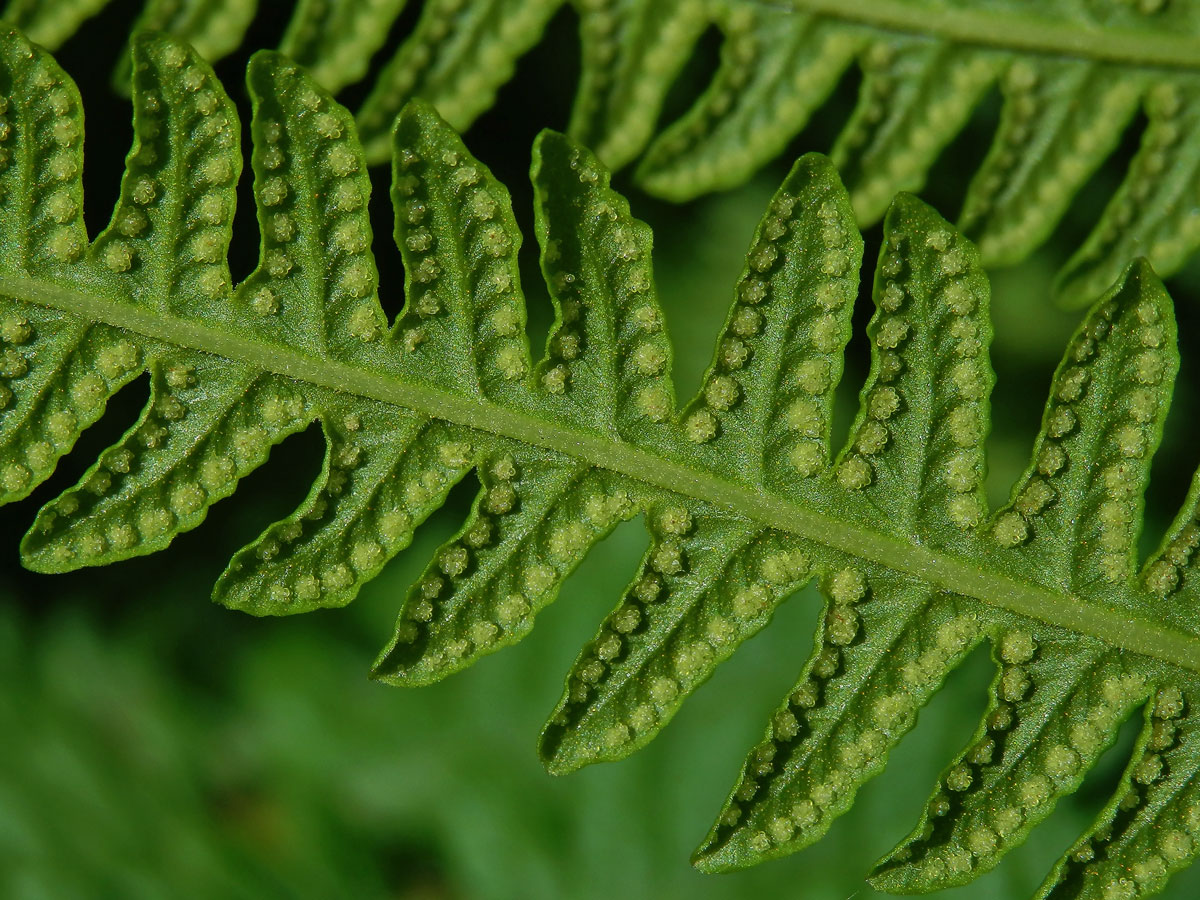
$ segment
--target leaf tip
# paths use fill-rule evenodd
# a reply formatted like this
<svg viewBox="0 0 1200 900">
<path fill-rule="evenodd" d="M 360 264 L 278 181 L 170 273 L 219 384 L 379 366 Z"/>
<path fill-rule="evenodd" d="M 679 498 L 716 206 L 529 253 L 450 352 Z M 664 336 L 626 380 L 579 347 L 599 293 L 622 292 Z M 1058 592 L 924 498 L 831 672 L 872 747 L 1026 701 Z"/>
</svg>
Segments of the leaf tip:
<svg viewBox="0 0 1200 900">
<path fill-rule="evenodd" d="M 592 760 L 581 758 L 579 754 L 568 752 L 569 737 L 571 733 L 566 725 L 551 720 L 544 727 L 538 739 L 537 754 L 547 773 L 557 776 L 566 775 L 582 769 Z"/>
<path fill-rule="evenodd" d="M 535 138 L 532 157 L 531 176 L 535 183 L 544 175 L 560 179 L 568 170 L 574 170 L 588 182 L 595 182 L 600 175 L 607 184 L 608 171 L 597 159 L 591 150 L 568 135 L 552 129 L 543 129 Z"/>
<path fill-rule="evenodd" d="M 418 97 L 413 97 L 407 100 L 396 117 L 393 127 L 393 134 L 398 133 L 402 126 L 420 126 L 435 123 L 449 127 L 434 105 L 425 99 Z"/>
<path fill-rule="evenodd" d="M 1166 305 L 1172 305 L 1164 284 L 1148 258 L 1144 256 L 1138 256 L 1123 267 L 1111 285 L 1099 280 L 1107 269 L 1090 266 L 1082 250 L 1064 266 L 1055 279 L 1052 290 L 1055 301 L 1059 307 L 1067 310 L 1088 308 L 1114 297 L 1127 287 L 1145 285 L 1156 298 L 1166 297 Z"/>
<path fill-rule="evenodd" d="M 754 865 L 758 860 L 744 858 L 733 845 L 733 841 L 719 841 L 714 834 L 710 834 L 701 845 L 693 853 L 690 860 L 692 866 L 703 874 L 727 874 Z"/>
</svg>

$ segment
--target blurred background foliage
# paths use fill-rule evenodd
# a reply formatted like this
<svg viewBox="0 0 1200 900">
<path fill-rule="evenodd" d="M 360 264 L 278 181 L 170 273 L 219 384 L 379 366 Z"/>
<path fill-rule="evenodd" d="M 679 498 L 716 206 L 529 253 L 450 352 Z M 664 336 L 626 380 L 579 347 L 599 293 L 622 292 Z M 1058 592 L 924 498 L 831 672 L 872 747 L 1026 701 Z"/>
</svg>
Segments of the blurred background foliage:
<svg viewBox="0 0 1200 900">
<path fill-rule="evenodd" d="M 562 898 L 873 898 L 864 873 L 912 825 L 936 776 L 973 731 L 993 668 L 985 651 L 976 652 L 950 679 L 891 761 L 822 844 L 786 859 L 728 876 L 701 876 L 686 861 L 734 780 L 741 758 L 803 665 L 817 620 L 818 600 L 811 588 L 799 594 L 702 689 L 658 740 L 629 760 L 557 779 L 544 774 L 534 752 L 536 734 L 578 649 L 619 596 L 646 543 L 640 522 L 627 523 L 592 554 L 524 643 L 434 687 L 405 692 L 368 682 L 364 672 L 387 635 L 407 584 L 466 512 L 476 485 L 468 483 L 349 609 L 280 620 L 258 620 L 211 606 L 208 590 L 233 551 L 299 502 L 320 465 L 321 444 L 315 431 L 291 439 L 197 530 L 160 555 L 96 571 L 49 578 L 21 571 L 16 550 L 37 503 L 0 510 L 0 895 L 4 898 Z M 657 280 L 677 347 L 676 376 L 683 397 L 699 383 L 755 223 L 795 155 L 827 146 L 851 109 L 858 78 L 852 71 L 810 129 L 772 166 L 744 187 L 683 206 L 664 205 L 630 190 L 633 210 L 655 228 Z M 1048 300 L 1051 277 L 1096 218 L 1135 147 L 1136 122 L 1118 153 L 1085 190 L 1053 241 L 1023 266 L 993 273 L 995 395 L 989 489 L 999 504 L 1024 465 L 1057 357 L 1081 315 L 1057 311 Z M 531 235 L 528 147 L 539 128 L 564 126 L 578 69 L 575 22 L 569 8 L 558 15 L 492 109 L 466 135 L 469 146 L 512 190 L 519 223 Z M 131 135 L 127 102 L 110 91 L 108 77 L 138 4 L 117 0 L 57 54 L 81 87 L 87 113 L 87 211 L 93 235 L 108 220 Z M 1184 362 L 1163 448 L 1155 462 L 1144 547 L 1155 545 L 1184 495 L 1196 462 L 1199 265 L 1168 283 L 1177 302 Z M 1027 897 L 1111 792 L 1132 744 L 1135 727 L 1128 723 L 1100 766 L 1028 843 L 975 883 L 939 898 Z M 995 95 L 942 157 L 923 196 L 952 219 L 998 117 Z M 72 483 L 99 451 L 132 424 L 148 393 L 144 379 L 124 390 L 34 501 L 46 501 Z M 386 171 L 377 171 L 374 219 L 385 307 L 394 314 L 401 304 L 403 275 L 392 240 Z M 243 278 L 254 266 L 258 239 L 246 178 L 235 228 L 234 275 Z M 543 341 L 550 315 L 531 240 L 523 257 L 535 347 Z M 715 34 L 677 83 L 668 117 L 701 91 L 717 57 Z M 867 362 L 862 330 L 853 343 L 838 416 L 844 435 Z M 263 3 L 246 47 L 275 45 L 284 22 Z M 219 64 L 218 71 L 248 121 L 241 53 Z M 1176 878 L 1165 897 L 1200 897 L 1200 869 Z M 868 232 L 867 287 L 880 234 Z M 413 24 L 408 10 L 384 52 Z M 869 289 L 864 286 L 858 325 L 869 317 Z"/>
</svg>

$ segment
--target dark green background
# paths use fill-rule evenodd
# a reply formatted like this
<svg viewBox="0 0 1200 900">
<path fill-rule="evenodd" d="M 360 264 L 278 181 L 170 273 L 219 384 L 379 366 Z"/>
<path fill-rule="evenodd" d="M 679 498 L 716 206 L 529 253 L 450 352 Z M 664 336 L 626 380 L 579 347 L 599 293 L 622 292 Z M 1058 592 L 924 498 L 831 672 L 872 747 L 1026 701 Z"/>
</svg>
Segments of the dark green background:
<svg viewBox="0 0 1200 900">
<path fill-rule="evenodd" d="M 211 606 L 207 591 L 234 550 L 300 501 L 320 465 L 321 440 L 315 430 L 287 441 L 204 525 L 155 557 L 64 577 L 33 576 L 20 569 L 15 545 L 38 505 L 32 500 L 0 514 L 0 898 L 150 897 L 559 898 L 769 897 L 838 900 L 876 897 L 863 878 L 871 863 L 909 830 L 938 774 L 970 735 L 983 708 L 992 663 L 979 651 L 956 672 L 875 782 L 819 846 L 733 876 L 700 876 L 687 864 L 768 716 L 799 671 L 810 645 L 819 606 L 812 590 L 799 594 L 698 693 L 657 741 L 631 759 L 558 779 L 543 773 L 534 751 L 536 733 L 559 694 L 566 669 L 633 573 L 646 541 L 640 521 L 625 525 L 589 557 L 525 642 L 433 688 L 405 691 L 369 683 L 365 671 L 388 634 L 409 580 L 465 513 L 475 485 L 466 483 L 351 608 L 280 620 L 258 620 Z M 789 153 L 744 187 L 679 208 L 648 199 L 619 176 L 637 214 L 655 226 L 657 280 L 677 347 L 676 376 L 683 396 L 697 385 L 756 220 L 795 154 L 828 147 L 852 105 L 858 77 L 852 73 Z M 994 275 L 996 393 L 989 490 L 999 503 L 1024 463 L 1057 356 L 1081 314 L 1057 311 L 1048 298 L 1050 281 L 1110 194 L 1138 140 L 1138 121 L 1048 246 L 1026 264 Z M 528 148 L 539 127 L 564 126 L 578 67 L 573 15 L 564 10 L 489 113 L 467 134 L 468 146 L 509 185 L 525 232 L 531 233 Z M 128 105 L 108 85 L 135 3 L 117 0 L 58 55 L 82 87 L 87 117 L 88 224 L 93 234 L 108 221 L 130 135 Z M 1027 897 L 1112 790 L 1134 736 L 1128 724 L 1114 750 L 1029 842 L 976 884 L 937 896 L 967 898 Z M 1184 364 L 1164 448 L 1155 463 L 1144 546 L 1153 548 L 1184 493 L 1197 458 L 1195 380 L 1200 269 L 1194 265 L 1170 284 L 1179 305 Z M 925 197 L 952 218 L 996 121 L 999 100 L 993 95 L 936 167 Z M 148 393 L 144 380 L 126 389 L 34 500 L 42 503 L 73 482 L 100 450 L 131 425 Z M 381 171 L 376 173 L 375 223 L 384 302 L 391 314 L 399 308 L 402 281 Z M 258 245 L 252 207 L 244 189 L 232 261 L 236 278 L 253 268 Z M 719 46 L 711 34 L 670 101 L 676 112 L 702 88 Z M 523 261 L 536 346 L 543 340 L 549 313 L 531 245 Z M 862 335 L 854 343 L 838 419 L 844 435 L 866 359 Z M 285 18 L 265 1 L 246 47 L 275 45 Z M 245 114 L 240 52 L 217 68 Z M 1200 869 L 1175 880 L 1166 897 L 1200 897 Z M 868 282 L 879 230 L 868 230 Z M 353 88 L 342 98 L 353 107 L 364 93 Z M 389 46 L 414 20 L 405 13 Z"/>
</svg>

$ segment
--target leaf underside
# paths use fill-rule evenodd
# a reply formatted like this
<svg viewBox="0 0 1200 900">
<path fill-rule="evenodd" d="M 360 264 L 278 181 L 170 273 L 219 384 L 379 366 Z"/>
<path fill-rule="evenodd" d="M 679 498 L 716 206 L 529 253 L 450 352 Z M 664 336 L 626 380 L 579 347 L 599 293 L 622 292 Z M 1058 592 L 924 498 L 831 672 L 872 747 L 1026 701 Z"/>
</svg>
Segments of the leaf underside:
<svg viewBox="0 0 1200 900">
<path fill-rule="evenodd" d="M 1015 0 L 982 5 L 964 0 L 868 0 L 851 4 L 826 0 L 571 0 L 579 16 L 581 79 L 568 131 L 614 169 L 638 159 L 637 180 L 651 194 L 678 201 L 739 184 L 787 148 L 853 65 L 863 74 L 858 104 L 831 151 L 862 225 L 880 219 L 897 191 L 919 191 L 940 154 L 963 129 L 983 96 L 998 89 L 1004 103 L 993 143 L 967 190 L 959 223 L 989 266 L 1020 262 L 1048 238 L 1092 175 L 1103 165 L 1140 109 L 1146 117 L 1140 148 L 1095 226 L 1059 275 L 1056 290 L 1061 302 L 1082 307 L 1109 288 L 1134 256 L 1145 256 L 1163 275 L 1178 272 L 1200 245 L 1200 218 L 1195 201 L 1200 163 L 1200 4 L 1193 0 L 1079 4 L 1058 0 L 1036 6 Z M 356 118 L 369 163 L 391 159 L 391 123 L 409 98 L 427 99 L 455 128 L 464 129 L 491 104 L 521 55 L 539 40 L 547 22 L 568 0 L 424 0 L 417 24 L 379 73 Z M 365 2 L 297 0 L 280 46 L 332 92 L 362 79 L 405 5 L 404 0 Z M 134 26 L 167 31 L 193 44 L 207 59 L 216 60 L 240 45 L 256 9 L 255 0 L 149 0 Z M 10 0 L 4 17 L 53 50 L 110 0 Z M 707 89 L 681 117 L 656 134 L 667 92 L 708 27 L 722 32 L 722 57 Z"/>
<path fill-rule="evenodd" d="M 643 563 L 575 663 L 541 737 L 541 755 L 556 773 L 623 757 L 652 739 L 694 689 L 800 587 L 815 580 L 825 596 L 814 652 L 770 722 L 694 861 L 705 871 L 729 870 L 792 852 L 821 838 L 963 656 L 986 641 L 996 666 L 989 707 L 970 744 L 946 767 L 917 826 L 874 870 L 877 887 L 909 893 L 963 884 L 990 868 L 1076 787 L 1131 714 L 1145 722 L 1113 799 L 1049 875 L 1038 897 L 1127 898 L 1156 892 L 1200 850 L 1200 737 L 1191 706 L 1200 695 L 1194 487 L 1159 550 L 1143 564 L 1136 554 L 1145 486 L 1178 366 L 1172 303 L 1149 265 L 1139 260 L 1090 310 L 1057 369 L 1029 466 L 1002 510 L 989 511 L 983 489 L 990 389 L 988 287 L 975 246 L 918 199 L 900 194 L 887 213 L 868 332 L 873 358 L 846 446 L 832 447 L 831 417 L 864 252 L 849 195 L 825 157 L 804 155 L 783 182 L 758 226 L 710 367 L 695 398 L 677 405 L 665 322 L 654 291 L 649 227 L 635 219 L 595 156 L 574 140 L 546 131 L 534 145 L 535 231 L 556 316 L 543 357 L 530 357 L 517 261 L 519 238 L 508 194 L 429 105 L 409 104 L 392 133 L 394 233 L 407 273 L 404 311 L 390 324 L 380 309 L 367 206 L 370 184 L 351 115 L 292 60 L 262 51 L 249 64 L 251 166 L 262 243 L 258 268 L 236 287 L 225 264 L 241 162 L 241 123 L 207 63 L 174 38 L 146 35 L 133 44 L 134 142 L 111 223 L 90 243 L 81 217 L 83 117 L 77 88 L 46 52 L 7 30 L 0 52 L 0 500 L 19 501 L 45 480 L 122 385 L 149 372 L 152 395 L 140 418 L 71 488 L 42 508 L 20 548 L 27 567 L 57 573 L 156 551 L 193 527 L 287 436 L 318 423 L 328 448 L 320 474 L 300 507 L 236 554 L 214 590 L 217 602 L 263 616 L 346 605 L 472 470 L 482 484 L 468 517 L 411 588 L 373 677 L 401 686 L 432 682 L 523 636 L 588 549 L 621 521 L 642 516 L 649 535 Z"/>
</svg>

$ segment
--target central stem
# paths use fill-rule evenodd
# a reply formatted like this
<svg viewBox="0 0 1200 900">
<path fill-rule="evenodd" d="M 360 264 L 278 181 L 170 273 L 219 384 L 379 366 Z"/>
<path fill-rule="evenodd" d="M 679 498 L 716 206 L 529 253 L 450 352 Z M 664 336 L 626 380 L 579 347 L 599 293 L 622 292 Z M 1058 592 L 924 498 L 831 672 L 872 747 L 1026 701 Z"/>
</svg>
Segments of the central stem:
<svg viewBox="0 0 1200 900">
<path fill-rule="evenodd" d="M 1200 640 L 1147 619 L 1133 616 L 1069 595 L 1017 580 L 973 562 L 838 520 L 834 517 L 653 454 L 620 441 L 579 430 L 490 403 L 339 362 L 314 358 L 290 348 L 245 338 L 194 322 L 32 279 L 0 275 L 0 294 L 136 333 L 169 345 L 214 355 L 303 382 L 408 409 L 480 432 L 539 446 L 685 497 L 711 503 L 761 524 L 896 570 L 942 589 L 1104 641 L 1110 645 L 1200 672 Z"/>
</svg>

